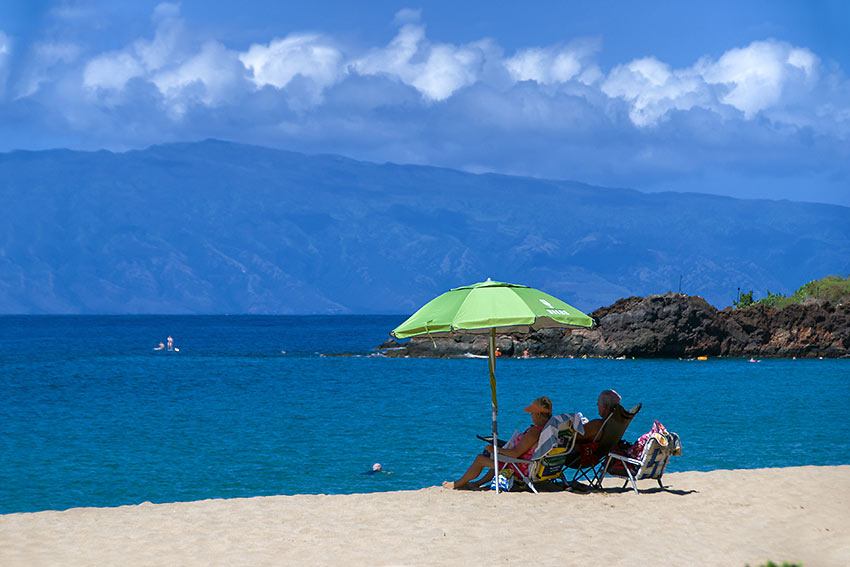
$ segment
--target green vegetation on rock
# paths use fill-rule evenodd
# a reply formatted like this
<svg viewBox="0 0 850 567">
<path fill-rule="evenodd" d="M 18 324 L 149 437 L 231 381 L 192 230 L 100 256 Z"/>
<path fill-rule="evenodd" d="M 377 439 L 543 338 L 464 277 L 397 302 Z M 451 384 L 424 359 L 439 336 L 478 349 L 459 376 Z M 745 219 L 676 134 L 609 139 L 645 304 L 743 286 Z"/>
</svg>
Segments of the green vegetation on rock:
<svg viewBox="0 0 850 567">
<path fill-rule="evenodd" d="M 750 292 L 744 293 L 739 294 L 739 299 L 733 302 L 734 307 L 739 308 L 745 308 L 750 306 L 754 304 L 753 295 L 752 289 Z"/>
<path fill-rule="evenodd" d="M 753 300 L 753 290 L 740 294 L 738 300 L 733 302 L 735 308 L 745 308 L 755 305 L 761 305 L 779 309 L 811 299 L 818 301 L 828 301 L 834 303 L 841 303 L 850 301 L 850 275 L 843 277 L 839 275 L 831 275 L 824 278 L 806 283 L 788 297 L 783 294 L 774 294 L 767 290 L 767 296 L 756 301 Z"/>
</svg>

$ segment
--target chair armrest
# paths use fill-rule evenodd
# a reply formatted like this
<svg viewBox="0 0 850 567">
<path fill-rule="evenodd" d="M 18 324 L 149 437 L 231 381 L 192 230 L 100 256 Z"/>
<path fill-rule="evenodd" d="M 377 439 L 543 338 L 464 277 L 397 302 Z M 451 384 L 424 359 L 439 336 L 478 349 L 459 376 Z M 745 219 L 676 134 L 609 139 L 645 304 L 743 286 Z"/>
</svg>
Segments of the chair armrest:
<svg viewBox="0 0 850 567">
<path fill-rule="evenodd" d="M 492 445 L 493 441 L 493 435 L 484 436 L 480 435 L 476 435 L 477 438 L 491 445 Z M 497 439 L 496 443 L 498 447 L 502 447 L 505 445 L 506 441 L 499 439 Z"/>
<path fill-rule="evenodd" d="M 608 453 L 608 458 L 611 459 L 611 458 L 637 466 L 641 466 L 641 461 L 636 459 L 615 453 Z"/>
<path fill-rule="evenodd" d="M 533 461 L 525 459 L 509 457 L 500 453 L 499 453 L 498 457 L 499 463 L 512 463 L 527 464 L 531 464 Z"/>
</svg>

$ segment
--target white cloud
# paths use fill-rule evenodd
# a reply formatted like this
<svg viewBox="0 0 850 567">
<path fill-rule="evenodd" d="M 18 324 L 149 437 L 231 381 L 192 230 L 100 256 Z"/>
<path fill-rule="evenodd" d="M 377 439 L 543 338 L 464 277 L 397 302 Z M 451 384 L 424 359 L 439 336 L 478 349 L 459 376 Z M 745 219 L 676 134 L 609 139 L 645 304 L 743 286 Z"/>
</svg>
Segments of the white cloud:
<svg viewBox="0 0 850 567">
<path fill-rule="evenodd" d="M 575 79 L 587 84 L 591 84 L 599 78 L 602 73 L 591 59 L 599 47 L 583 41 L 568 46 L 543 48 L 535 47 L 520 50 L 512 57 L 505 60 L 503 64 L 514 81 L 535 81 L 544 85 L 563 83 Z"/>
<path fill-rule="evenodd" d="M 443 100 L 460 88 L 470 85 L 476 82 L 482 63 L 482 52 L 474 47 L 462 48 L 457 48 L 447 45 L 436 45 L 431 49 L 426 61 L 418 67 L 411 82 L 420 92 L 435 100 Z"/>
<path fill-rule="evenodd" d="M 189 94 L 190 97 L 211 107 L 219 106 L 228 102 L 228 96 L 243 78 L 244 68 L 240 63 L 237 54 L 228 50 L 219 42 L 211 41 L 203 45 L 199 53 L 189 58 L 178 66 L 155 74 L 151 80 L 168 100 L 176 100 L 186 95 L 186 90 L 196 85 L 202 87 L 200 92 Z"/>
<path fill-rule="evenodd" d="M 108 89 L 119 90 L 123 88 L 130 79 L 142 76 L 144 68 L 133 54 L 125 52 L 114 52 L 101 55 L 89 61 L 83 72 L 83 84 L 87 87 L 93 89 Z"/>
<path fill-rule="evenodd" d="M 198 48 L 185 45 L 185 27 L 176 4 L 165 3 L 158 5 L 152 18 L 156 28 L 152 39 L 138 39 L 124 49 L 94 56 L 84 68 L 82 82 L 87 88 L 120 91 L 136 77 L 153 83 L 170 104 L 178 104 L 183 96 L 195 103 L 215 107 L 226 105 L 229 96 L 242 91 L 246 77 L 257 90 L 270 86 L 281 92 L 292 109 L 321 108 L 326 91 L 355 75 L 386 78 L 414 88 L 425 102 L 446 101 L 465 88 L 478 84 L 501 91 L 523 81 L 546 87 L 565 88 L 598 107 L 604 99 L 625 101 L 631 122 L 638 127 L 651 127 L 666 119 L 672 111 L 687 111 L 699 107 L 728 117 L 737 110 L 748 120 L 765 111 L 796 124 L 811 123 L 802 118 L 795 119 L 782 105 L 817 85 L 819 60 L 811 51 L 773 40 L 754 42 L 748 46 L 729 50 L 716 61 L 705 57 L 689 67 L 677 69 L 654 57 L 645 57 L 614 67 L 606 76 L 594 61 L 601 44 L 598 40 L 577 40 L 565 45 L 528 47 L 504 58 L 496 42 L 485 40 L 459 45 L 429 41 L 419 10 L 400 10 L 395 21 L 401 25 L 396 36 L 384 47 L 374 48 L 361 55 L 349 56 L 333 39 L 317 34 L 292 34 L 236 52 L 211 39 Z M 556 109 L 547 107 L 555 90 L 534 99 L 534 116 L 552 116 Z M 528 100 L 518 112 L 528 117 Z"/>
<path fill-rule="evenodd" d="M 416 23 L 420 22 L 422 13 L 422 9 L 412 9 L 406 8 L 400 10 L 395 14 L 394 21 L 397 25 Z"/>
<path fill-rule="evenodd" d="M 268 85 L 281 89 L 285 88 L 297 75 L 311 79 L 316 86 L 315 94 L 318 97 L 322 89 L 335 83 L 342 74 L 342 54 L 337 48 L 320 36 L 312 34 L 294 34 L 282 39 L 274 39 L 266 45 L 252 45 L 247 52 L 239 54 L 239 58 L 251 74 L 251 79 L 258 88 Z"/>
<path fill-rule="evenodd" d="M 140 63 L 149 71 L 158 70 L 173 61 L 180 39 L 185 33 L 184 25 L 175 6 L 168 4 L 162 4 L 157 7 L 153 19 L 157 24 L 155 35 L 152 40 L 137 40 L 133 46 L 133 50 Z"/>
<path fill-rule="evenodd" d="M 152 19 L 156 26 L 153 39 L 138 39 L 124 49 L 99 55 L 88 61 L 83 70 L 82 84 L 91 91 L 104 94 L 99 99 L 109 107 L 121 101 L 113 95 L 121 92 L 131 79 L 141 79 L 155 86 L 162 96 L 171 118 L 180 119 L 190 104 L 201 104 L 208 107 L 217 107 L 231 102 L 232 95 L 245 85 L 247 73 L 236 52 L 229 50 L 219 42 L 211 40 L 196 48 L 184 45 L 185 26 L 176 4 L 164 3 L 156 7 Z M 111 95 L 102 91 L 112 91 Z"/>
<path fill-rule="evenodd" d="M 445 100 L 459 89 L 473 84 L 478 80 L 484 66 L 486 42 L 457 46 L 441 43 L 433 44 L 426 39 L 424 25 L 407 24 L 402 27 L 397 35 L 386 48 L 374 50 L 365 56 L 351 63 L 351 69 L 362 75 L 389 75 L 415 88 L 427 99 L 437 101 Z"/>
<path fill-rule="evenodd" d="M 153 40 L 138 39 L 128 48 L 99 55 L 90 60 L 83 70 L 83 84 L 91 89 L 121 90 L 132 78 L 150 78 L 151 74 L 171 64 L 179 63 L 183 56 L 178 50 L 179 41 L 184 31 L 184 25 L 179 16 L 179 8 L 176 4 L 162 3 L 155 8 L 152 20 L 156 25 Z"/>
<path fill-rule="evenodd" d="M 33 104 L 18 104 L 14 110 L 35 124 L 56 129 L 58 139 L 86 139 L 106 147 L 131 147 L 170 139 L 210 137 L 299 148 L 309 152 L 336 152 L 366 159 L 424 163 L 526 174 L 576 178 L 598 183 L 620 174 L 618 183 L 630 183 L 635 171 L 691 171 L 709 156 L 722 163 L 724 148 L 737 147 L 737 154 L 726 163 L 744 161 L 741 155 L 768 163 L 803 146 L 845 153 L 850 135 L 850 83 L 836 65 L 824 65 L 811 50 L 776 40 L 757 41 L 677 68 L 659 57 L 642 57 L 603 71 L 597 62 L 601 39 L 575 40 L 565 44 L 525 46 L 506 55 L 495 39 L 455 44 L 428 39 L 420 10 L 400 10 L 396 15 L 397 34 L 385 45 L 363 46 L 318 33 L 296 33 L 260 40 L 238 49 L 186 25 L 177 4 L 164 3 L 154 10 L 148 35 L 128 38 L 121 48 L 97 52 L 76 33 L 63 33 L 62 26 L 101 26 L 103 14 L 74 14 L 59 18 L 21 54 L 14 40 L 0 30 L 0 102 L 8 112 L 17 99 L 2 96 L 6 81 L 20 98 L 31 97 Z M 18 139 L 35 139 L 24 132 Z"/>
<path fill-rule="evenodd" d="M 697 66 L 706 82 L 710 84 L 722 84 L 729 88 L 728 93 L 721 97 L 721 101 L 742 111 L 748 119 L 761 111 L 782 103 L 783 90 L 807 85 L 816 75 L 816 67 L 820 61 L 807 49 L 795 48 L 784 42 L 768 41 L 752 42 L 747 48 L 729 50 L 715 63 L 704 63 Z"/>
<path fill-rule="evenodd" d="M 624 65 L 617 66 L 612 70 L 601 85 L 601 89 L 608 97 L 624 99 L 630 103 L 629 117 L 636 126 L 646 126 L 654 124 L 669 111 L 674 109 L 687 110 L 707 100 L 709 96 L 702 81 L 697 74 L 689 70 L 673 71 L 668 65 L 653 58 L 643 58 Z"/>
<path fill-rule="evenodd" d="M 716 61 L 705 57 L 689 68 L 673 70 L 667 64 L 650 57 L 614 67 L 601 86 L 604 93 L 610 97 L 624 99 L 630 103 L 630 117 L 636 126 L 655 126 L 670 110 L 688 110 L 696 106 L 724 114 L 724 104 L 742 112 L 746 119 L 753 119 L 759 112 L 775 109 L 780 110 L 793 92 L 810 89 L 817 80 L 818 58 L 807 49 L 796 48 L 786 43 L 771 40 L 751 43 L 748 47 L 729 50 Z"/>
<path fill-rule="evenodd" d="M 180 3 L 162 2 L 155 7 L 153 12 L 152 19 L 155 23 L 159 23 L 165 21 L 178 19 L 180 15 Z"/>
</svg>

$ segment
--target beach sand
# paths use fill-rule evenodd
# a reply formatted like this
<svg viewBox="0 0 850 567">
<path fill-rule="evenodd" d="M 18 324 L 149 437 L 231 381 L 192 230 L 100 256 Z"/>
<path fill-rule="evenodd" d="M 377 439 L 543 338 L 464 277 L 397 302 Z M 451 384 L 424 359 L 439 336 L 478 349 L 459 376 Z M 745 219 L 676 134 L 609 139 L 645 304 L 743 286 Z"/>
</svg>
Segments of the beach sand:
<svg viewBox="0 0 850 567">
<path fill-rule="evenodd" d="M 757 566 L 768 562 L 797 562 L 809 567 L 850 565 L 850 466 L 836 466 L 679 473 L 665 475 L 665 492 L 653 480 L 638 483 L 647 492 L 618 491 L 620 484 L 606 480 L 606 492 L 583 494 L 564 492 L 494 494 L 489 491 L 452 491 L 436 487 L 413 491 L 348 495 L 299 495 L 99 508 L 86 508 L 0 516 L 0 565 L 568 565 L 692 565 Z"/>
</svg>

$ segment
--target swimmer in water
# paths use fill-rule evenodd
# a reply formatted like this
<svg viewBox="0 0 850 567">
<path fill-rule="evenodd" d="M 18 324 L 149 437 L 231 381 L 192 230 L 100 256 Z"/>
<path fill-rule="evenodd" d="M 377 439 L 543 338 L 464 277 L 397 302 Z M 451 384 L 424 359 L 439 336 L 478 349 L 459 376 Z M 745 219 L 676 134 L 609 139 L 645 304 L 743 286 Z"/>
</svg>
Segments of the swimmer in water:
<svg viewBox="0 0 850 567">
<path fill-rule="evenodd" d="M 392 473 L 388 471 L 384 471 L 380 463 L 374 463 L 371 469 L 366 471 L 360 474 L 367 475 L 374 475 L 379 473 L 392 474 Z"/>
</svg>

